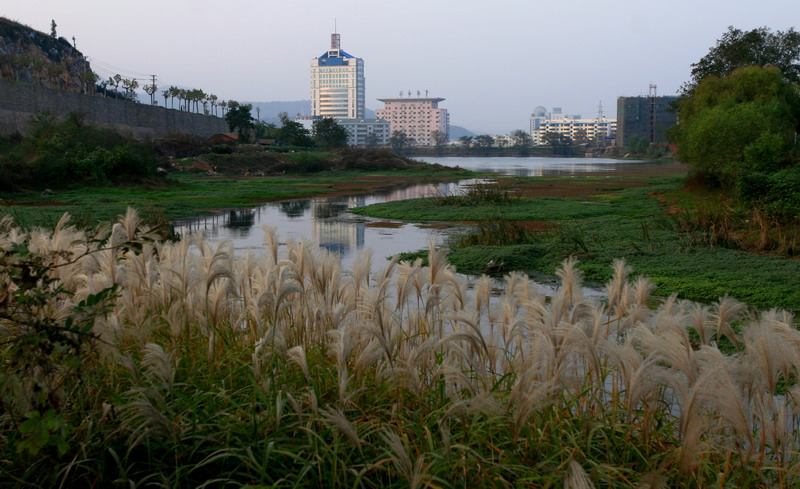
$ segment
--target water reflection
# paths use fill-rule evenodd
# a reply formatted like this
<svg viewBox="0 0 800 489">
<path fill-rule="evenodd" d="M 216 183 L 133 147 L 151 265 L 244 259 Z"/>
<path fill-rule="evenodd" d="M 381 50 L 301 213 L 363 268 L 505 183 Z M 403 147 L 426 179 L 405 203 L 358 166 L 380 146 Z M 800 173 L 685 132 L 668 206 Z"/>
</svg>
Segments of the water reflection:
<svg viewBox="0 0 800 489">
<path fill-rule="evenodd" d="M 265 225 L 277 227 L 280 239 L 284 242 L 305 240 L 314 242 L 328 251 L 339 253 L 346 267 L 353 262 L 360 251 L 370 247 L 378 260 L 403 252 L 424 248 L 431 238 L 440 242 L 453 228 L 438 229 L 424 228 L 412 224 L 367 218 L 347 213 L 349 209 L 377 203 L 439 195 L 451 195 L 464 184 L 466 180 L 459 183 L 409 184 L 365 194 L 304 199 L 265 204 L 254 209 L 230 211 L 210 216 L 174 222 L 176 231 L 182 235 L 187 235 L 200 232 L 213 243 L 223 239 L 232 241 L 237 252 L 263 250 L 263 233 L 259 230 Z"/>
<path fill-rule="evenodd" d="M 603 172 L 614 171 L 636 165 L 646 164 L 649 162 L 598 158 L 564 158 L 542 157 L 426 157 L 425 161 L 453 167 L 457 166 L 471 171 L 497 173 L 521 177 L 538 176 L 560 176 L 591 172 Z"/>
<path fill-rule="evenodd" d="M 282 213 L 291 218 L 295 217 L 298 218 L 303 217 L 305 213 L 310 207 L 310 200 L 306 199 L 299 199 L 297 200 L 287 201 L 279 203 L 279 208 Z"/>
<path fill-rule="evenodd" d="M 231 240 L 238 252 L 263 250 L 263 233 L 260 229 L 266 225 L 276 227 L 281 240 L 311 241 L 328 250 L 339 253 L 347 269 L 361 250 L 372 249 L 377 260 L 402 252 L 424 249 L 431 238 L 440 242 L 456 228 L 433 229 L 412 224 L 367 218 L 347 213 L 349 209 L 377 203 L 442 195 L 451 195 L 473 180 L 464 180 L 457 183 L 408 184 L 376 191 L 371 194 L 300 199 L 266 204 L 252 209 L 229 211 L 211 216 L 175 222 L 176 231 L 182 235 L 200 232 L 212 242 L 224 239 Z M 519 176 L 552 175 L 567 175 L 580 172 L 612 171 L 644 162 L 623 162 L 607 159 L 561 158 L 469 158 L 448 157 L 444 158 L 427 158 L 427 161 L 479 171 Z"/>
</svg>

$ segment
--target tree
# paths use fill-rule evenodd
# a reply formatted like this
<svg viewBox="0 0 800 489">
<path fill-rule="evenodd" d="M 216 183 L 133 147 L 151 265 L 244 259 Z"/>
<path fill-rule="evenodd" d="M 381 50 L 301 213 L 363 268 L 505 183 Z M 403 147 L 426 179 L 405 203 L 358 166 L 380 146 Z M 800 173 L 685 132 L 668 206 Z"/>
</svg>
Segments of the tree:
<svg viewBox="0 0 800 489">
<path fill-rule="evenodd" d="M 56 29 L 57 25 L 54 19 L 51 19 L 51 37 L 55 39 L 56 37 L 57 39 L 57 33 Z"/>
<path fill-rule="evenodd" d="M 312 134 L 316 145 L 329 148 L 347 146 L 348 134 L 345 128 L 339 124 L 332 118 L 322 118 L 324 119 L 315 120 L 312 125 Z"/>
<path fill-rule="evenodd" d="M 441 150 L 447 143 L 449 139 L 449 135 L 443 131 L 435 130 L 431 132 L 431 139 L 433 140 L 434 144 L 438 150 Z"/>
<path fill-rule="evenodd" d="M 800 33 L 791 28 L 784 32 L 780 31 L 772 32 L 768 27 L 761 27 L 746 32 L 730 26 L 727 31 L 708 52 L 704 57 L 692 65 L 691 80 L 682 87 L 683 94 L 687 95 L 705 78 L 710 76 L 723 77 L 731 74 L 738 68 L 752 65 L 761 67 L 776 66 L 786 79 L 795 83 L 800 83 Z"/>
<path fill-rule="evenodd" d="M 399 130 L 395 130 L 392 134 L 389 141 L 391 147 L 394 152 L 400 154 L 405 150 L 405 148 L 413 144 L 414 140 L 407 135 L 404 131 Z"/>
<path fill-rule="evenodd" d="M 279 139 L 279 128 L 273 123 L 265 123 L 262 121 L 257 121 L 255 126 L 256 132 L 256 137 L 259 139 L 265 138 L 270 139 Z"/>
<path fill-rule="evenodd" d="M 142 88 L 149 96 L 150 94 L 151 101 L 151 105 L 156 105 L 155 96 L 155 94 L 158 88 L 156 84 L 149 84 L 151 85 L 146 85 Z"/>
<path fill-rule="evenodd" d="M 509 135 L 515 148 L 522 149 L 529 148 L 532 144 L 532 137 L 529 132 L 522 130 L 513 130 Z"/>
<path fill-rule="evenodd" d="M 232 101 L 229 104 L 229 110 L 225 117 L 225 119 L 231 131 L 237 131 L 242 142 L 246 142 L 250 139 L 248 134 L 254 127 L 254 120 L 251 114 L 252 105 L 248 104 L 243 105 Z"/>
<path fill-rule="evenodd" d="M 647 138 L 637 135 L 633 135 L 627 139 L 627 152 L 633 154 L 640 155 L 644 155 L 648 150 L 650 144 Z"/>
<path fill-rule="evenodd" d="M 800 129 L 800 95 L 795 84 L 788 81 L 777 67 L 748 66 L 736 70 L 730 75 L 723 78 L 708 75 L 695 87 L 689 96 L 683 97 L 678 104 L 679 124 L 673 127 L 667 135 L 677 144 L 679 159 L 697 169 L 708 182 L 732 189 L 740 177 L 752 172 L 773 172 L 797 163 L 798 144 L 796 135 Z"/>
<path fill-rule="evenodd" d="M 591 142 L 585 129 L 577 129 L 572 139 L 574 145 L 579 146 L 587 145 Z"/>
<path fill-rule="evenodd" d="M 139 87 L 139 82 L 135 79 L 122 79 L 121 81 L 126 93 L 126 97 L 131 100 L 135 100 L 134 99 L 135 90 Z"/>
<path fill-rule="evenodd" d="M 555 155 L 571 155 L 573 152 L 573 144 L 571 138 L 563 134 L 556 132 L 545 132 L 542 136 L 543 144 L 550 146 Z"/>
<path fill-rule="evenodd" d="M 492 147 L 494 143 L 494 138 L 490 135 L 486 134 L 482 134 L 474 137 L 474 141 L 478 147 L 483 148 L 487 148 L 487 149 Z"/>
<path fill-rule="evenodd" d="M 278 138 L 280 142 L 291 146 L 308 147 L 313 146 L 313 141 L 308 130 L 300 123 L 291 120 L 286 112 L 281 112 L 277 115 L 282 125 L 282 126 L 278 132 Z"/>
<path fill-rule="evenodd" d="M 464 147 L 470 147 L 473 141 L 473 137 L 471 136 L 465 136 L 467 135 L 459 137 L 459 142 L 461 142 Z"/>
</svg>

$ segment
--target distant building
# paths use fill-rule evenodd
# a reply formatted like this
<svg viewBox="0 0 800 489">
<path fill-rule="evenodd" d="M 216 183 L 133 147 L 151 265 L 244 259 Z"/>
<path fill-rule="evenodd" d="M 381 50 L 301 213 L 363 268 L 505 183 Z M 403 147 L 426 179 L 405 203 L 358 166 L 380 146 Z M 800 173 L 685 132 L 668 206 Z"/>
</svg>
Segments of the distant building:
<svg viewBox="0 0 800 489">
<path fill-rule="evenodd" d="M 666 133 L 667 129 L 677 123 L 677 115 L 670 110 L 671 105 L 678 100 L 678 96 L 653 96 L 619 97 L 617 101 L 617 117 L 618 121 L 617 134 L 617 145 L 623 147 L 627 145 L 631 137 L 636 136 L 644 138 L 651 143 L 660 144 L 667 144 Z"/>
<path fill-rule="evenodd" d="M 321 56 L 312 60 L 311 65 L 311 115 L 316 116 L 338 118 L 364 118 L 365 112 L 365 88 L 364 63 L 362 59 L 353 56 L 340 49 L 340 34 L 334 33 L 331 37 L 331 48 Z"/>
<path fill-rule="evenodd" d="M 377 118 L 361 119 L 339 118 L 335 121 L 342 126 L 348 132 L 348 145 L 361 147 L 372 146 L 385 146 L 389 145 L 390 131 L 390 123 L 383 119 Z"/>
<path fill-rule="evenodd" d="M 563 114 L 560 107 L 554 107 L 552 113 L 548 113 L 544 107 L 537 105 L 532 114 L 530 120 L 530 131 L 534 146 L 546 144 L 543 135 L 550 132 L 564 135 L 575 141 L 580 134 L 581 130 L 588 141 L 596 141 L 602 139 L 614 138 L 617 128 L 617 121 L 603 116 L 601 111 L 595 119 L 585 119 L 577 115 L 569 115 Z"/>
<path fill-rule="evenodd" d="M 447 109 L 439 108 L 438 104 L 446 99 L 442 98 L 403 98 L 395 98 L 377 99 L 384 103 L 384 108 L 376 110 L 376 117 L 390 122 L 390 133 L 397 131 L 402 131 L 410 138 L 414 140 L 414 145 L 425 146 L 434 146 L 436 142 L 434 133 L 437 131 L 449 136 L 449 115 Z"/>
</svg>

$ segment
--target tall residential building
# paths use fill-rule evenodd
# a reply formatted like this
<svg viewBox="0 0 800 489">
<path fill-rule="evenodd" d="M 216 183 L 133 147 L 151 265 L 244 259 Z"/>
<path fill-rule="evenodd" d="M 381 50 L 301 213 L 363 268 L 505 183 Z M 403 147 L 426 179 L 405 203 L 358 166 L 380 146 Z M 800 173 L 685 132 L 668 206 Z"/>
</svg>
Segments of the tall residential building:
<svg viewBox="0 0 800 489">
<path fill-rule="evenodd" d="M 548 113 L 544 107 L 537 106 L 531 116 L 530 121 L 530 131 L 534 145 L 545 145 L 544 134 L 550 132 L 561 134 L 567 136 L 574 141 L 582 133 L 578 132 L 583 130 L 583 136 L 590 141 L 595 141 L 601 138 L 605 139 L 613 137 L 617 128 L 617 121 L 603 116 L 601 111 L 595 119 L 584 119 L 577 115 L 573 116 L 563 114 L 560 108 L 554 107 L 552 113 Z"/>
<path fill-rule="evenodd" d="M 677 116 L 671 109 L 671 105 L 678 100 L 678 96 L 655 96 L 655 90 L 652 86 L 651 96 L 619 97 L 617 101 L 617 117 L 618 121 L 617 136 L 617 146 L 622 147 L 628 145 L 631 137 L 636 136 L 644 138 L 651 143 L 662 144 L 667 143 L 666 130 L 677 123 Z"/>
<path fill-rule="evenodd" d="M 425 146 L 436 146 L 436 132 L 449 137 L 449 115 L 447 109 L 437 107 L 440 102 L 444 101 L 444 98 L 402 98 L 395 98 L 377 99 L 384 103 L 384 108 L 376 110 L 376 117 L 389 121 L 390 125 L 390 132 L 401 131 L 414 141 L 414 145 Z"/>
<path fill-rule="evenodd" d="M 312 60 L 311 65 L 311 115 L 316 116 L 338 118 L 364 118 L 365 112 L 365 89 L 364 66 L 363 59 L 355 57 L 342 50 L 340 46 L 340 34 L 335 33 L 331 35 L 331 48 L 321 56 Z"/>
</svg>

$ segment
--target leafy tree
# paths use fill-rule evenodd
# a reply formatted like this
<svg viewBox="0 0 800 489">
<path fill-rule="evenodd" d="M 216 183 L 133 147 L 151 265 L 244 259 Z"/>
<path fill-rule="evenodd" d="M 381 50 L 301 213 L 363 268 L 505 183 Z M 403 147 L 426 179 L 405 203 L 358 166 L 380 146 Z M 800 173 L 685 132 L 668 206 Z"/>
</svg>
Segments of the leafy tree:
<svg viewBox="0 0 800 489">
<path fill-rule="evenodd" d="M 273 123 L 265 123 L 262 121 L 257 121 L 255 125 L 256 138 L 260 139 L 264 138 L 271 139 L 279 139 L 279 128 Z"/>
<path fill-rule="evenodd" d="M 509 135 L 512 141 L 513 146 L 520 149 L 529 148 L 532 144 L 532 137 L 529 132 L 520 129 L 512 131 Z"/>
<path fill-rule="evenodd" d="M 733 73 L 737 68 L 754 65 L 763 67 L 776 66 L 786 79 L 796 83 L 800 82 L 800 33 L 791 28 L 784 32 L 780 31 L 772 32 L 768 27 L 761 27 L 746 32 L 730 26 L 726 32 L 709 51 L 706 55 L 696 63 L 692 64 L 691 81 L 682 87 L 684 95 L 688 95 L 703 79 L 710 76 L 723 77 Z"/>
<path fill-rule="evenodd" d="M 468 147 L 472 144 L 473 140 L 473 136 L 463 136 L 459 137 L 459 142 L 461 142 L 464 147 Z"/>
<path fill-rule="evenodd" d="M 591 141 L 588 137 L 588 135 L 585 129 L 576 129 L 573 139 L 573 143 L 577 146 L 588 145 Z"/>
<path fill-rule="evenodd" d="M 627 152 L 633 154 L 642 155 L 646 153 L 650 144 L 647 138 L 638 135 L 634 135 L 627 139 Z"/>
<path fill-rule="evenodd" d="M 155 96 L 155 94 L 158 88 L 156 84 L 149 84 L 151 85 L 146 85 L 142 88 L 149 96 L 150 94 L 151 101 L 151 105 L 156 105 Z"/>
<path fill-rule="evenodd" d="M 729 76 L 722 78 L 711 76 L 704 78 L 687 97 L 681 99 L 678 106 L 680 123 L 670 130 L 669 136 L 678 145 L 678 159 L 696 168 L 709 182 L 731 188 L 741 176 L 751 172 L 773 172 L 797 163 L 798 147 L 797 134 L 800 129 L 800 95 L 796 85 L 786 80 L 779 68 L 750 66 L 738 69 Z"/>
<path fill-rule="evenodd" d="M 249 138 L 248 132 L 254 128 L 254 120 L 251 114 L 252 106 L 249 104 L 241 104 L 231 101 L 225 119 L 231 131 L 237 131 L 242 142 L 247 142 Z"/>
<path fill-rule="evenodd" d="M 393 151 L 400 154 L 409 146 L 414 144 L 414 140 L 407 135 L 404 131 L 395 130 L 390 137 L 389 143 Z"/>
<path fill-rule="evenodd" d="M 312 125 L 312 132 L 315 143 L 320 146 L 329 148 L 347 146 L 348 134 L 345 128 L 339 124 L 332 118 L 322 118 L 324 119 L 315 120 Z"/>
<path fill-rule="evenodd" d="M 435 147 L 440 150 L 448 143 L 449 135 L 445 132 L 437 130 L 431 132 L 431 138 L 433 139 Z"/>
<path fill-rule="evenodd" d="M 478 147 L 483 148 L 491 148 L 494 144 L 494 138 L 490 135 L 486 134 L 482 134 L 474 137 L 474 141 Z"/>
<path fill-rule="evenodd" d="M 573 143 L 570 137 L 556 132 L 545 132 L 542 136 L 545 145 L 550 146 L 554 154 L 559 155 L 571 155 L 573 152 Z"/>
<path fill-rule="evenodd" d="M 282 124 L 282 126 L 278 132 L 278 138 L 281 143 L 292 146 L 309 147 L 313 146 L 313 141 L 309 132 L 302 124 L 291 120 L 286 112 L 279 112 L 278 117 Z"/>
</svg>

